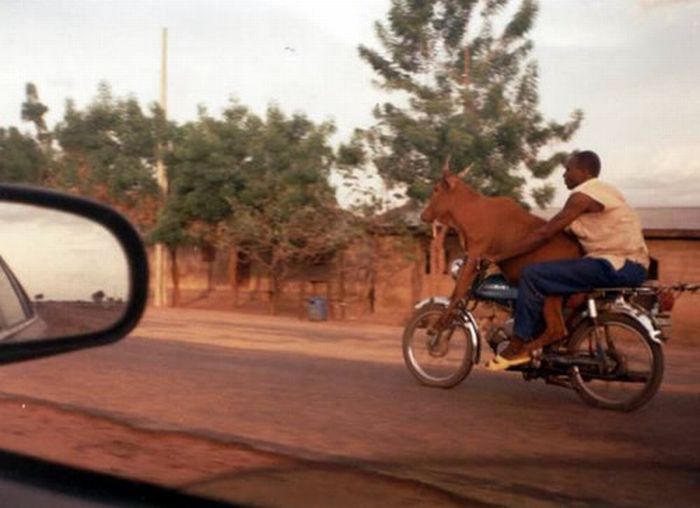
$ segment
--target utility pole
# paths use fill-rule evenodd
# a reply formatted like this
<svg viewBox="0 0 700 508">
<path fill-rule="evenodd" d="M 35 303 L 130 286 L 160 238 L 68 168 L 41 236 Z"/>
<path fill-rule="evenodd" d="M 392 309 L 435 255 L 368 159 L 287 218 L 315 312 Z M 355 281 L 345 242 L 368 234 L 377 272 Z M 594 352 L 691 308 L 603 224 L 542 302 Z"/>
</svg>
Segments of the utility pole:
<svg viewBox="0 0 700 508">
<path fill-rule="evenodd" d="M 167 301 L 166 280 L 165 273 L 166 269 L 165 265 L 166 253 L 165 247 L 162 243 L 158 243 L 155 247 L 154 273 L 155 279 L 154 307 L 163 307 L 167 306 Z M 162 35 L 161 76 L 160 99 L 160 106 L 162 110 L 164 126 L 165 128 L 167 124 L 167 28 L 162 28 Z M 168 190 L 168 186 L 166 170 L 163 160 L 163 153 L 166 148 L 164 144 L 160 144 L 157 149 L 156 174 L 158 184 L 160 192 L 160 199 L 161 209 L 164 204 Z"/>
<path fill-rule="evenodd" d="M 473 106 L 470 95 L 471 75 L 471 56 L 469 46 L 469 15 L 467 18 L 464 29 L 463 67 L 462 81 L 464 89 L 464 113 L 466 114 L 473 110 Z"/>
<path fill-rule="evenodd" d="M 464 109 L 465 113 L 469 112 L 473 107 L 470 98 L 471 73 L 470 64 L 471 57 L 468 42 L 466 42 L 463 51 L 463 71 L 464 101 Z M 468 35 L 464 37 L 466 38 Z"/>
</svg>

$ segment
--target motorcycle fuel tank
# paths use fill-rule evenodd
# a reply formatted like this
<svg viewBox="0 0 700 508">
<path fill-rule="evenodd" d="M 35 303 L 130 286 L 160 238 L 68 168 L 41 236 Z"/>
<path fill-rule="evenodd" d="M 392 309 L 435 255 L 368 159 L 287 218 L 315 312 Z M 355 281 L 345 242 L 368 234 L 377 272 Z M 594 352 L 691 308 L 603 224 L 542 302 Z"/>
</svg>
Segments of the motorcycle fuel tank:
<svg viewBox="0 0 700 508">
<path fill-rule="evenodd" d="M 517 299 L 518 292 L 516 287 L 510 285 L 503 275 L 499 274 L 495 274 L 487 277 L 477 285 L 474 291 L 474 295 L 479 299 L 504 301 L 502 300 L 513 300 Z"/>
</svg>

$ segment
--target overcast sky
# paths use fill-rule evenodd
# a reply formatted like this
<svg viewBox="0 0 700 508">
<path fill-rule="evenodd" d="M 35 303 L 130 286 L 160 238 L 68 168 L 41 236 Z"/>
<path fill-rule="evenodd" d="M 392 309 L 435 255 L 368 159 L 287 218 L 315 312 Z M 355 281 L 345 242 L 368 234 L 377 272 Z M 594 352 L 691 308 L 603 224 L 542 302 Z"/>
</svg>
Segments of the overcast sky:
<svg viewBox="0 0 700 508">
<path fill-rule="evenodd" d="M 261 114 L 272 100 L 288 111 L 303 111 L 317 121 L 333 118 L 339 130 L 335 141 L 346 139 L 354 128 L 372 125 L 371 108 L 387 98 L 370 84 L 374 74 L 357 56 L 357 44 L 375 45 L 372 22 L 385 17 L 389 0 L 174 0 L 150 1 L 0 0 L 0 126 L 15 125 L 30 130 L 18 117 L 27 80 L 37 84 L 42 101 L 51 108 L 47 118 L 51 126 L 61 118 L 65 99 L 71 97 L 82 107 L 94 97 L 99 80 L 109 81 L 116 95 L 133 94 L 144 104 L 157 100 L 159 92 L 160 28 L 167 25 L 170 34 L 169 117 L 181 122 L 196 118 L 197 104 L 204 104 L 216 115 L 232 95 Z M 541 108 L 547 118 L 565 120 L 574 109 L 581 108 L 586 115 L 583 126 L 567 149 L 586 148 L 595 150 L 603 157 L 603 178 L 619 186 L 633 205 L 700 206 L 700 0 L 543 0 L 533 36 L 540 72 Z M 557 205 L 567 196 L 558 172 L 552 180 L 558 186 Z"/>
<path fill-rule="evenodd" d="M 93 293 L 101 290 L 109 297 L 126 299 L 129 290 L 128 267 L 126 257 L 117 240 L 103 227 L 87 219 L 64 212 L 14 203 L 0 203 L 0 227 L 3 237 L 0 254 L 23 286 L 30 298 L 43 293 L 45 300 L 90 300 Z"/>
</svg>

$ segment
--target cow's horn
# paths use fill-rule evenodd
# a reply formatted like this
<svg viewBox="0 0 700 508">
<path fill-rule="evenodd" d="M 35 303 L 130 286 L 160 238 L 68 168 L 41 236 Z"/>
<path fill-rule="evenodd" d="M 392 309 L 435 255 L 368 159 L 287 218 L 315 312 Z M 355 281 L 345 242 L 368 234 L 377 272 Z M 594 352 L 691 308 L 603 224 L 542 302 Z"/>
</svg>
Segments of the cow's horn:
<svg viewBox="0 0 700 508">
<path fill-rule="evenodd" d="M 462 178 L 468 174 L 471 169 L 473 165 L 473 163 L 465 167 L 458 175 L 461 179 Z"/>
</svg>

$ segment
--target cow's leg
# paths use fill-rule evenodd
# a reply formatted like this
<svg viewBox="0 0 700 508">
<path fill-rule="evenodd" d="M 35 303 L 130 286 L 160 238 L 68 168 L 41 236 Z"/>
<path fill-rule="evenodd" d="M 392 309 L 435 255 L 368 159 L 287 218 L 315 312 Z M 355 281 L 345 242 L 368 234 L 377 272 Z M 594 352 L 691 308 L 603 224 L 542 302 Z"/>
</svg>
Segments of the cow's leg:
<svg viewBox="0 0 700 508">
<path fill-rule="evenodd" d="M 563 316 L 563 296 L 547 296 L 544 301 L 543 312 L 543 316 L 546 326 L 545 331 L 536 339 L 528 344 L 528 349 L 531 351 L 553 343 L 565 337 L 568 333 Z"/>
<path fill-rule="evenodd" d="M 443 330 L 450 322 L 457 304 L 466 293 L 472 284 L 476 274 L 477 256 L 470 255 L 460 271 L 455 287 L 451 296 L 449 305 L 437 322 L 434 327 L 438 331 Z"/>
</svg>

